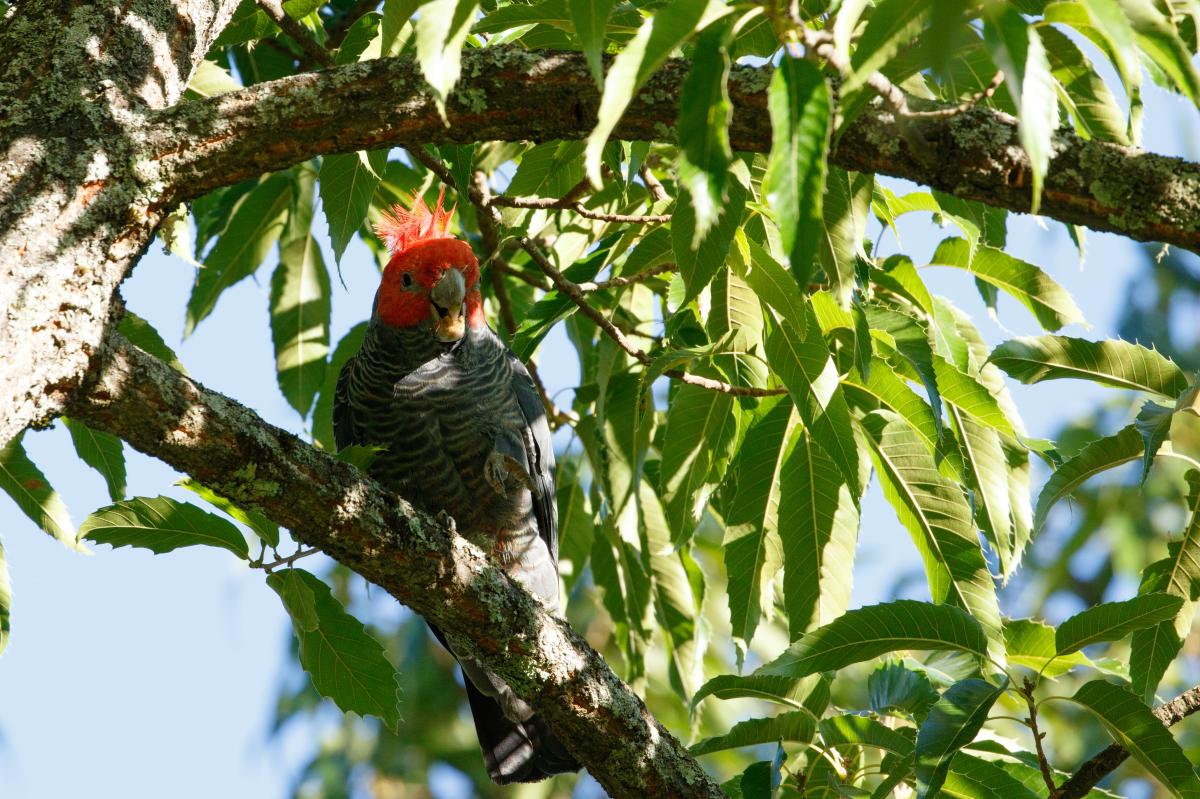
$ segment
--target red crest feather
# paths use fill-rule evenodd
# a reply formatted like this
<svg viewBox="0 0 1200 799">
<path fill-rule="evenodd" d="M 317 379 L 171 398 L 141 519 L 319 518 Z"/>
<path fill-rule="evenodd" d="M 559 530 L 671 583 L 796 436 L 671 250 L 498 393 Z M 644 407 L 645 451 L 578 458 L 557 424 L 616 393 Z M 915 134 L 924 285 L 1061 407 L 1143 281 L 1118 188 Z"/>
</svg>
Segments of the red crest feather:
<svg viewBox="0 0 1200 799">
<path fill-rule="evenodd" d="M 421 242 L 446 238 L 455 238 L 447 231 L 455 209 L 453 205 L 448 211 L 444 207 L 445 187 L 440 190 L 435 207 L 431 209 L 420 196 L 413 197 L 410 209 L 398 204 L 393 206 L 390 213 L 385 213 L 380 221 L 375 227 L 375 232 L 385 243 L 392 254 L 396 255 Z"/>
</svg>

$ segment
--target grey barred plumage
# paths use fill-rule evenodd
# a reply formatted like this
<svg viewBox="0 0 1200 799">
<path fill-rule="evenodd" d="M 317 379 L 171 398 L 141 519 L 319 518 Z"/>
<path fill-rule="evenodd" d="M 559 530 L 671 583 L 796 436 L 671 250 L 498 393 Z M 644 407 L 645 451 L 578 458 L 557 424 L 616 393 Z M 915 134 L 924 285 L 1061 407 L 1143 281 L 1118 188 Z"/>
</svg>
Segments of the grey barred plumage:
<svg viewBox="0 0 1200 799">
<path fill-rule="evenodd" d="M 333 418 L 336 445 L 371 444 L 385 447 L 369 468 L 371 475 L 429 513 L 449 513 L 460 533 L 489 552 L 504 569 L 553 610 L 559 609 L 557 518 L 552 441 L 543 406 L 528 372 L 479 316 L 456 342 L 440 342 L 434 332 L 439 314 L 431 314 L 412 327 L 397 327 L 381 319 L 378 298 L 361 350 L 344 365 L 337 382 Z M 533 781 L 580 768 L 576 761 L 502 680 L 471 659 L 460 657 L 471 707 L 489 775 L 497 782 Z M 436 627 L 433 632 L 450 648 Z M 434 305 L 444 319 L 447 311 Z"/>
</svg>

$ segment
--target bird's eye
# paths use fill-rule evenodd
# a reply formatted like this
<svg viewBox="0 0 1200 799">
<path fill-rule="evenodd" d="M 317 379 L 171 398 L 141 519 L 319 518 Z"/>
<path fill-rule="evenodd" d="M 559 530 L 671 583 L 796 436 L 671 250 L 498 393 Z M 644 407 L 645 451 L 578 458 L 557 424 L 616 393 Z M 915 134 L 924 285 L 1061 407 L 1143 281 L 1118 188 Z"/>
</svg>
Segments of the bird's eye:
<svg viewBox="0 0 1200 799">
<path fill-rule="evenodd" d="M 401 281 L 404 288 L 408 288 L 412 286 L 413 280 L 411 274 L 407 272 L 402 273 Z"/>
</svg>

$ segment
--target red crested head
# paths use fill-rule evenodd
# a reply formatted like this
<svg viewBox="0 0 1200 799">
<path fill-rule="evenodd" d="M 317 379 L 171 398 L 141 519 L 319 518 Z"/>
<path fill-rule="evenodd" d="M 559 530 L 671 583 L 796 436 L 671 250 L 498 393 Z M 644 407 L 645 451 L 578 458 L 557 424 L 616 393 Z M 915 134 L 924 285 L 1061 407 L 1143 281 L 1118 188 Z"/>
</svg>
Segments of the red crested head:
<svg viewBox="0 0 1200 799">
<path fill-rule="evenodd" d="M 395 327 L 413 327 L 429 322 L 435 336 L 443 342 L 457 341 L 465 332 L 464 321 L 473 328 L 484 325 L 477 259 L 469 245 L 448 232 L 454 209 L 444 209 L 444 188 L 432 210 L 419 196 L 414 198 L 411 209 L 396 204 L 374 229 L 393 255 L 385 268 L 378 297 L 378 313 L 384 322 Z"/>
</svg>

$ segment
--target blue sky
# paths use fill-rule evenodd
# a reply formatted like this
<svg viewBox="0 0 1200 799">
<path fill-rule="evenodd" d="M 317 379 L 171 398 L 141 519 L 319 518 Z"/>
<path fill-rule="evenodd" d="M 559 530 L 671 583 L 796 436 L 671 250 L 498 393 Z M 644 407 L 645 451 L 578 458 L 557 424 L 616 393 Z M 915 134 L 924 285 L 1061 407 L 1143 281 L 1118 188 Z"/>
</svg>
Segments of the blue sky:
<svg viewBox="0 0 1200 799">
<path fill-rule="evenodd" d="M 72 554 L 38 530 L 5 498 L 0 498 L 0 527 L 14 583 L 13 636 L 0 662 L 0 795 L 7 799 L 172 797 L 179 799 L 245 796 L 266 799 L 285 796 L 305 752 L 314 745 L 308 729 L 293 729 L 280 741 L 268 742 L 267 729 L 291 627 L 274 594 L 265 587 L 261 576 L 223 552 L 194 549 L 156 557 L 140 551 L 99 547 L 91 558 Z M 277 390 L 266 310 L 270 265 L 224 294 L 215 312 L 187 341 L 179 342 L 194 270 L 155 244 L 122 289 L 131 309 L 151 321 L 178 352 L 194 378 L 249 405 L 271 423 L 299 431 L 301 422 Z M 1066 329 L 1066 334 L 1097 338 L 1111 335 L 1128 276 L 1142 265 L 1135 245 L 1116 236 L 1088 233 L 1086 269 L 1080 270 L 1077 254 L 1061 224 L 1012 216 L 1009 227 L 1010 252 L 1044 267 L 1074 295 L 1094 329 Z M 855 605 L 882 599 L 901 565 L 918 569 L 916 554 L 875 487 L 865 505 L 854 594 Z M 66 432 L 60 427 L 25 437 L 27 449 L 68 503 L 76 524 L 108 500 L 100 477 L 75 460 Z M 1063 422 L 1090 409 L 1102 393 L 1078 383 L 1013 388 L 1032 436 L 1048 436 Z M 932 269 L 925 275 L 931 286 L 974 315 L 990 343 L 1036 331 L 1031 317 L 1013 302 L 1001 302 L 1000 325 L 988 319 L 968 277 L 956 270 Z M 341 262 L 348 292 L 334 283 L 333 340 L 366 316 L 378 276 L 367 250 L 356 241 Z M 1147 149 L 1185 156 L 1196 113 L 1181 102 L 1152 89 L 1147 95 Z M 180 477 L 160 463 L 128 450 L 130 495 L 193 497 L 171 485 Z M 574 385 L 577 375 L 573 354 L 557 331 L 542 349 L 539 368 L 551 392 Z M 953 229 L 938 230 L 916 214 L 901 227 L 906 251 L 920 265 Z M 890 233 L 883 238 L 885 253 L 896 245 Z"/>
</svg>

